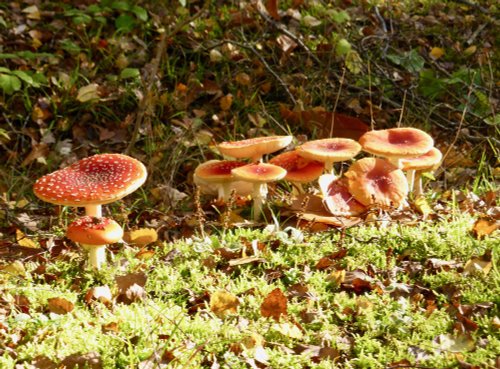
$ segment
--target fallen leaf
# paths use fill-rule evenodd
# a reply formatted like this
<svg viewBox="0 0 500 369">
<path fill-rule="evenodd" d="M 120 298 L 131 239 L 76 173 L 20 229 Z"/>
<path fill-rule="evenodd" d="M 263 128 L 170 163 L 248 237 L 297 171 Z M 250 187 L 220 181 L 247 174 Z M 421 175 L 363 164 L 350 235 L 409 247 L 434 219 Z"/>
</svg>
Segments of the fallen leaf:
<svg viewBox="0 0 500 369">
<path fill-rule="evenodd" d="M 144 288 L 147 280 L 147 276 L 141 272 L 136 273 L 131 273 L 126 275 L 120 276 L 116 276 L 115 279 L 118 289 L 117 302 L 121 302 L 127 304 L 129 304 L 135 301 L 142 300 L 146 295 Z"/>
<path fill-rule="evenodd" d="M 36 20 L 40 20 L 41 19 L 41 15 L 40 11 L 36 5 L 32 5 L 23 9 L 22 12 L 26 14 L 28 19 Z"/>
<path fill-rule="evenodd" d="M 486 275 L 489 273 L 492 268 L 492 257 L 491 252 L 489 249 L 485 254 L 479 257 L 472 257 L 464 266 L 464 274 L 471 274 L 476 273 L 480 271 Z"/>
<path fill-rule="evenodd" d="M 123 240 L 128 243 L 136 246 L 143 247 L 149 244 L 157 241 L 158 235 L 155 229 L 149 228 L 143 228 L 127 232 L 124 233 Z"/>
<path fill-rule="evenodd" d="M 457 353 L 459 353 L 473 350 L 475 347 L 475 342 L 471 336 L 466 334 L 460 334 L 456 336 L 452 336 L 451 334 L 442 334 L 437 337 L 436 341 L 439 345 L 438 346 L 438 350 Z"/>
<path fill-rule="evenodd" d="M 19 245 L 24 247 L 33 248 L 41 248 L 36 243 L 25 235 L 21 230 L 17 229 L 16 230 L 16 240 Z"/>
<path fill-rule="evenodd" d="M 223 290 L 219 290 L 214 293 L 210 296 L 210 310 L 215 313 L 219 317 L 223 317 L 229 314 L 236 314 L 239 303 L 239 299 L 235 296 L 228 292 Z"/>
<path fill-rule="evenodd" d="M 265 4 L 265 7 L 270 16 L 276 20 L 280 20 L 280 16 L 278 12 L 278 0 L 267 0 Z"/>
<path fill-rule="evenodd" d="M 38 143 L 40 144 L 34 144 L 29 154 L 26 156 L 21 164 L 22 168 L 30 164 L 37 159 L 44 160 L 47 155 L 49 154 L 50 150 L 49 146 L 47 144 L 43 143 Z"/>
<path fill-rule="evenodd" d="M 226 111 L 228 111 L 231 107 L 233 100 L 233 96 L 232 94 L 228 94 L 222 97 L 221 96 L 220 102 L 219 102 L 221 110 Z"/>
<path fill-rule="evenodd" d="M 264 317 L 272 317 L 275 321 L 279 322 L 281 316 L 287 316 L 287 298 L 279 288 L 276 288 L 266 297 L 261 305 L 261 315 Z"/>
<path fill-rule="evenodd" d="M 76 99 L 81 102 L 88 102 L 94 100 L 99 100 L 100 97 L 98 91 L 99 86 L 97 83 L 93 83 L 86 86 L 81 87 L 78 91 L 77 97 Z"/>
<path fill-rule="evenodd" d="M 111 305 L 113 299 L 112 294 L 110 289 L 107 285 L 105 286 L 99 286 L 89 289 L 85 295 L 85 301 L 88 305 L 92 300 L 96 300 L 106 305 Z"/>
<path fill-rule="evenodd" d="M 422 218 L 423 220 L 427 219 L 429 215 L 433 213 L 433 211 L 426 199 L 425 196 L 419 196 L 415 199 L 414 204 L 415 208 L 421 215 L 422 213 Z"/>
<path fill-rule="evenodd" d="M 15 260 L 15 261 L 11 263 L 6 265 L 3 269 L 0 269 L 1 272 L 12 276 L 25 276 L 26 274 L 26 270 L 23 263 L 19 260 Z"/>
<path fill-rule="evenodd" d="M 500 221 L 492 219 L 483 218 L 479 218 L 475 223 L 473 227 L 473 232 L 476 238 L 479 239 L 483 238 L 484 236 L 488 236 L 500 228 Z"/>
<path fill-rule="evenodd" d="M 430 50 L 429 54 L 432 59 L 436 60 L 442 57 L 445 53 L 444 49 L 443 49 L 439 47 L 434 47 Z"/>
<path fill-rule="evenodd" d="M 86 368 L 89 369 L 102 369 L 103 367 L 102 361 L 100 355 L 96 352 L 92 352 L 84 354 L 78 353 L 70 355 L 66 357 L 61 361 L 60 365 L 66 369 Z"/>
<path fill-rule="evenodd" d="M 300 328 L 296 326 L 296 325 L 289 322 L 283 322 L 281 323 L 277 323 L 273 324 L 272 329 L 280 333 L 285 336 L 295 339 L 302 339 L 304 335 Z"/>
<path fill-rule="evenodd" d="M 64 298 L 56 297 L 54 298 L 49 298 L 47 302 L 49 302 L 47 306 L 49 311 L 53 313 L 63 315 L 61 314 L 66 314 L 70 312 L 74 309 L 74 304 L 66 299 Z"/>
</svg>

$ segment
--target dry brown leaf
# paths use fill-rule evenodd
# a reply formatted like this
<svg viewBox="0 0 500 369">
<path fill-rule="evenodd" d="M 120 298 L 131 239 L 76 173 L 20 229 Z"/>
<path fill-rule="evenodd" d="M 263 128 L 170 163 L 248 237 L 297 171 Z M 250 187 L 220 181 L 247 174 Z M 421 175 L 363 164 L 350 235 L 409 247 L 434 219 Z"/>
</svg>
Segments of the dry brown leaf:
<svg viewBox="0 0 500 369">
<path fill-rule="evenodd" d="M 270 16 L 276 20 L 280 20 L 280 16 L 278 10 L 278 0 L 266 0 L 265 7 Z"/>
<path fill-rule="evenodd" d="M 149 244 L 157 241 L 158 235 L 155 229 L 149 228 L 141 228 L 133 231 L 125 232 L 123 238 L 126 243 L 132 244 L 136 246 L 143 247 Z"/>
<path fill-rule="evenodd" d="M 488 236 L 500 228 L 500 221 L 492 219 L 483 218 L 479 218 L 475 223 L 473 227 L 473 232 L 476 237 L 476 238 L 480 239 L 486 236 Z"/>
<path fill-rule="evenodd" d="M 73 354 L 68 356 L 63 359 L 60 366 L 64 367 L 66 369 L 86 368 L 89 369 L 102 369 L 103 367 L 102 361 L 100 355 L 96 352 L 91 352 L 84 354 L 79 353 Z"/>
<path fill-rule="evenodd" d="M 118 288 L 118 292 L 117 301 L 127 304 L 144 299 L 146 295 L 146 291 L 144 289 L 147 280 L 147 276 L 141 272 L 136 273 L 131 273 L 126 275 L 120 276 L 116 276 L 115 279 Z"/>
<path fill-rule="evenodd" d="M 491 251 L 487 251 L 485 254 L 479 257 L 474 257 L 469 260 L 464 266 L 464 274 L 469 274 L 476 273 L 480 271 L 484 273 L 484 276 L 488 274 L 492 268 L 493 264 L 492 263 L 492 258 Z"/>
<path fill-rule="evenodd" d="M 238 307 L 240 303 L 238 298 L 230 293 L 221 289 L 220 291 L 217 291 L 210 296 L 210 310 L 220 317 L 224 317 L 225 315 L 232 314 L 236 314 Z"/>
<path fill-rule="evenodd" d="M 272 317 L 275 321 L 279 322 L 281 316 L 287 316 L 287 305 L 288 299 L 279 288 L 276 288 L 266 297 L 261 305 L 261 315 L 264 317 Z"/>
<path fill-rule="evenodd" d="M 226 111 L 228 111 L 231 107 L 233 100 L 233 96 L 232 94 L 228 94 L 222 97 L 221 96 L 220 102 L 219 102 L 221 110 Z"/>
<path fill-rule="evenodd" d="M 48 301 L 48 306 L 49 311 L 53 313 L 63 315 L 61 314 L 66 314 L 70 312 L 74 309 L 74 304 L 66 299 L 64 298 L 57 297 L 53 298 L 49 298 Z"/>
<path fill-rule="evenodd" d="M 30 164 L 35 160 L 39 159 L 43 159 L 49 154 L 50 150 L 49 146 L 47 144 L 43 143 L 38 143 L 40 144 L 34 144 L 32 147 L 31 151 L 25 158 L 21 164 L 22 168 Z"/>
</svg>

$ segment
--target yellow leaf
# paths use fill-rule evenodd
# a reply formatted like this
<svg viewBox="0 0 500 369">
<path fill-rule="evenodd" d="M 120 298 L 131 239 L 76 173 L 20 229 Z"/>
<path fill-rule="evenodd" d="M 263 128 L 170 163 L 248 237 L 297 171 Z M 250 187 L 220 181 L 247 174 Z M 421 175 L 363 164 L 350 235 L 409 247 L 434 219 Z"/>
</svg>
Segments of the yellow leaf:
<svg viewBox="0 0 500 369">
<path fill-rule="evenodd" d="M 469 56 L 473 54 L 477 51 L 477 46 L 473 45 L 471 45 L 471 46 L 464 50 L 464 54 L 467 56 Z"/>
<path fill-rule="evenodd" d="M 491 234 L 495 231 L 500 227 L 500 221 L 494 220 L 490 220 L 483 218 L 481 218 L 476 221 L 473 227 L 473 233 L 475 234 L 476 238 L 480 239 Z"/>
<path fill-rule="evenodd" d="M 222 97 L 220 100 L 220 108 L 224 111 L 228 111 L 230 108 L 232 104 L 233 100 L 233 95 L 231 94 L 227 94 L 227 95 Z"/>
<path fill-rule="evenodd" d="M 432 58 L 436 60 L 442 57 L 445 53 L 444 49 L 443 49 L 439 47 L 434 47 L 430 50 L 429 54 Z"/>
<path fill-rule="evenodd" d="M 37 6 L 36 5 L 32 5 L 23 9 L 22 12 L 26 14 L 28 19 L 36 20 L 40 20 L 41 18 L 41 14 Z"/>
<path fill-rule="evenodd" d="M 17 260 L 16 260 L 2 269 L 1 270 L 2 272 L 12 276 L 25 276 L 26 274 L 26 270 L 23 263 Z"/>
<path fill-rule="evenodd" d="M 93 100 L 98 100 L 100 97 L 98 93 L 98 89 L 99 85 L 97 83 L 93 83 L 86 86 L 81 87 L 78 91 L 77 98 L 78 101 L 83 102 L 87 102 Z"/>
<path fill-rule="evenodd" d="M 126 243 L 137 245 L 135 246 L 143 247 L 158 240 L 158 235 L 155 229 L 149 228 L 142 228 L 136 230 L 130 231 L 125 233 L 123 238 Z"/>
<path fill-rule="evenodd" d="M 239 304 L 239 299 L 235 296 L 228 292 L 223 290 L 219 290 L 221 291 L 217 291 L 210 296 L 210 310 L 220 317 L 223 317 L 228 314 L 234 314 L 237 312 L 237 308 Z"/>
<path fill-rule="evenodd" d="M 32 240 L 25 235 L 21 230 L 17 229 L 16 230 L 16 240 L 19 245 L 24 247 L 33 248 L 39 248 L 39 246 Z"/>
<path fill-rule="evenodd" d="M 419 196 L 415 199 L 414 203 L 416 210 L 422 214 L 424 221 L 431 213 L 432 215 L 433 211 L 429 204 L 424 196 Z"/>
</svg>

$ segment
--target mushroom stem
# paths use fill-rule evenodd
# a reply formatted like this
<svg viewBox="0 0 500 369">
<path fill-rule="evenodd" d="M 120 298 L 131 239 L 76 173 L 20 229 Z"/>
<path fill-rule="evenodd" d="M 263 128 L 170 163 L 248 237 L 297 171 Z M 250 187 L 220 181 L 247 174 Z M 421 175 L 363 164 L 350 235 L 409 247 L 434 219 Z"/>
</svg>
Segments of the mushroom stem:
<svg viewBox="0 0 500 369">
<path fill-rule="evenodd" d="M 268 189 L 267 183 L 265 182 L 258 182 L 254 184 L 253 201 L 253 218 L 254 222 L 259 220 L 262 213 L 262 207 L 267 197 Z"/>
<path fill-rule="evenodd" d="M 410 193 L 413 192 L 415 180 L 415 170 L 408 170 L 406 175 L 408 183 Z"/>
<path fill-rule="evenodd" d="M 99 217 L 102 217 L 102 205 L 98 204 L 95 204 L 91 205 L 85 205 L 85 214 L 89 216 L 101 218 Z"/>
<path fill-rule="evenodd" d="M 89 254 L 89 263 L 90 267 L 94 269 L 99 270 L 104 263 L 105 265 L 106 259 L 106 246 L 104 245 L 101 246 L 89 245 L 82 244 L 82 247 L 87 250 L 88 250 Z"/>
<path fill-rule="evenodd" d="M 298 182 L 292 182 L 292 187 L 293 185 L 294 190 L 296 190 L 298 194 L 304 194 L 305 192 L 304 188 L 303 187 L 302 183 Z"/>
<path fill-rule="evenodd" d="M 397 157 L 392 157 L 388 158 L 388 161 L 395 166 L 397 167 L 395 168 L 401 169 L 402 167 L 401 158 Z"/>
<path fill-rule="evenodd" d="M 326 161 L 325 164 L 325 172 L 328 174 L 335 174 L 334 166 L 334 162 L 330 161 Z"/>
<path fill-rule="evenodd" d="M 230 182 L 223 182 L 225 183 L 221 183 L 218 188 L 218 198 L 219 200 L 223 200 L 225 204 L 226 203 L 229 202 L 231 193 Z"/>
<path fill-rule="evenodd" d="M 414 198 L 418 198 L 417 197 L 422 195 L 423 193 L 423 188 L 421 172 L 420 171 L 416 171 L 415 176 L 415 180 L 416 184 L 413 190 L 414 196 Z"/>
</svg>

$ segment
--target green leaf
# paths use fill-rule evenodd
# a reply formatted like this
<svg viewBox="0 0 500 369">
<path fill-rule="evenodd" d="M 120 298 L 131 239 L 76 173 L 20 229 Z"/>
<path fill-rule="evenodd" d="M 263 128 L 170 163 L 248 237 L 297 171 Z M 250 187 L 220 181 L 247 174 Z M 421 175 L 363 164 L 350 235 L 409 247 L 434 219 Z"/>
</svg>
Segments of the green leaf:
<svg viewBox="0 0 500 369">
<path fill-rule="evenodd" d="M 12 93 L 21 89 L 21 80 L 15 76 L 14 75 L 0 74 L 0 88 L 7 94 L 12 94 Z"/>
<path fill-rule="evenodd" d="M 390 61 L 397 65 L 401 66 L 409 72 L 416 73 L 420 72 L 423 68 L 425 63 L 425 59 L 419 54 L 417 49 L 412 49 L 411 51 L 403 53 L 402 55 L 392 54 L 388 54 L 387 57 Z"/>
<path fill-rule="evenodd" d="M 423 95 L 432 99 L 439 97 L 446 89 L 446 83 L 444 80 L 436 78 L 433 70 L 421 70 L 420 75 L 418 89 Z"/>
<path fill-rule="evenodd" d="M 115 21 L 115 26 L 117 30 L 125 32 L 129 32 L 134 28 L 135 24 L 135 20 L 131 15 L 125 14 L 121 14 Z"/>
<path fill-rule="evenodd" d="M 70 54 L 78 54 L 80 51 L 81 53 L 81 48 L 75 43 L 69 40 L 70 39 L 64 39 L 66 40 L 62 40 L 60 43 L 62 49 Z"/>
<path fill-rule="evenodd" d="M 148 20 L 148 15 L 147 11 L 143 8 L 139 6 L 136 5 L 132 7 L 131 11 L 135 14 L 138 19 L 144 22 Z"/>
<path fill-rule="evenodd" d="M 111 4 L 111 7 L 116 10 L 126 11 L 130 10 L 130 5 L 128 2 L 124 1 L 116 1 Z"/>
<path fill-rule="evenodd" d="M 354 74 L 358 74 L 362 71 L 363 61 L 360 56 L 356 51 L 352 50 L 350 50 L 347 54 L 345 58 L 345 64 L 347 68 L 350 72 Z"/>
<path fill-rule="evenodd" d="M 26 83 L 30 85 L 33 85 L 34 82 L 32 77 L 27 73 L 23 71 L 17 70 L 16 71 L 12 71 L 12 74 L 17 76 L 20 79 Z"/>
<path fill-rule="evenodd" d="M 5 28 L 7 28 L 7 24 L 2 16 L 0 16 L 0 25 L 4 27 Z"/>
<path fill-rule="evenodd" d="M 139 69 L 135 68 L 126 68 L 121 71 L 120 76 L 121 79 L 136 78 L 140 76 L 140 72 Z"/>
<path fill-rule="evenodd" d="M 350 17 L 348 13 L 342 10 L 342 11 L 331 10 L 331 17 L 333 21 L 334 22 L 340 24 L 344 23 L 350 20 Z"/>
<path fill-rule="evenodd" d="M 75 25 L 79 25 L 83 24 L 86 25 L 91 23 L 93 18 L 86 14 L 80 14 L 77 16 L 73 17 L 73 19 L 72 20 Z"/>
</svg>

